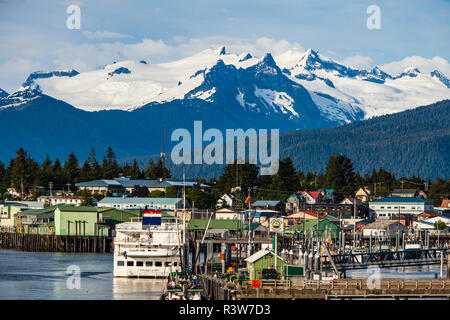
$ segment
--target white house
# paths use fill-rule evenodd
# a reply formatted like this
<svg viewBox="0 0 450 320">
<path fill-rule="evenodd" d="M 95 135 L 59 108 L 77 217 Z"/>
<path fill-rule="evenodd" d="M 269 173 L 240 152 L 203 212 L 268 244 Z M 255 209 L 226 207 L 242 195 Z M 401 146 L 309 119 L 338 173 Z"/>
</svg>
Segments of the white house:
<svg viewBox="0 0 450 320">
<path fill-rule="evenodd" d="M 154 209 L 172 211 L 178 210 L 183 208 L 183 202 L 182 198 L 141 198 L 143 197 L 128 198 L 106 197 L 97 203 L 97 207 L 101 208 L 105 207 L 121 209 Z"/>
<path fill-rule="evenodd" d="M 369 208 L 374 211 L 376 215 L 376 219 L 390 219 L 393 215 L 402 214 L 409 214 L 418 215 L 424 212 L 433 212 L 434 207 L 433 202 L 423 199 L 411 197 L 388 197 L 372 201 L 369 204 Z"/>
<path fill-rule="evenodd" d="M 244 215 L 242 212 L 228 208 L 221 208 L 223 209 L 216 210 L 216 213 L 215 218 L 219 220 L 242 220 Z"/>
<path fill-rule="evenodd" d="M 366 237 L 371 237 L 369 236 L 376 237 L 385 238 L 389 236 L 394 237 L 396 236 L 398 231 L 400 235 L 404 232 L 407 233 L 407 227 L 397 221 L 393 220 L 381 220 L 370 223 L 363 227 L 363 236 Z"/>
<path fill-rule="evenodd" d="M 223 194 L 217 201 L 216 207 L 219 208 L 221 208 L 226 205 L 227 207 L 231 208 L 235 206 L 236 202 L 236 200 L 234 196 L 230 194 L 226 193 L 227 194 Z"/>
<path fill-rule="evenodd" d="M 43 203 L 51 206 L 63 204 L 69 205 L 80 206 L 83 200 L 83 198 L 82 197 L 74 196 L 41 196 L 36 200 Z"/>
</svg>

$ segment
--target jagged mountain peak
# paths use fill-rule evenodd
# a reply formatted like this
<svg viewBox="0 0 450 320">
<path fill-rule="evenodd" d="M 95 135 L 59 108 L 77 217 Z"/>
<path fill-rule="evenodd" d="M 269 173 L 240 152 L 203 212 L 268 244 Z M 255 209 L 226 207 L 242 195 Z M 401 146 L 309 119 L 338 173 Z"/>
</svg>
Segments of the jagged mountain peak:
<svg viewBox="0 0 450 320">
<path fill-rule="evenodd" d="M 431 77 L 434 78 L 435 78 L 443 84 L 448 88 L 450 88 L 450 80 L 442 73 L 438 70 L 433 70 L 430 74 Z"/>
<path fill-rule="evenodd" d="M 9 94 L 4 90 L 0 88 L 0 98 L 3 98 L 8 96 Z"/>
<path fill-rule="evenodd" d="M 217 51 L 219 55 L 224 55 L 226 54 L 226 50 L 225 46 L 221 46 Z"/>
<path fill-rule="evenodd" d="M 31 73 L 26 80 L 22 85 L 24 87 L 30 86 L 34 81 L 34 80 L 38 79 L 56 77 L 72 77 L 78 75 L 79 73 L 77 70 L 73 69 L 69 69 L 67 70 L 43 71 L 36 71 Z"/>
</svg>

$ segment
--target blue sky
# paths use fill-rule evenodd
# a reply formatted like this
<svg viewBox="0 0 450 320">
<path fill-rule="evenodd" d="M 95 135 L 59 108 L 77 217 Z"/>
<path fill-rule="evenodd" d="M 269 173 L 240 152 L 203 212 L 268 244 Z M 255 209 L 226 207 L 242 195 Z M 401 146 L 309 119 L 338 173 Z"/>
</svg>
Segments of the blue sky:
<svg viewBox="0 0 450 320">
<path fill-rule="evenodd" d="M 328 0 L 304 1 L 272 0 L 224 1 L 202 0 L 128 1 L 122 0 L 54 1 L 0 0 L 0 87 L 10 92 L 16 90 L 31 71 L 74 68 L 81 71 L 98 68 L 115 60 L 132 59 L 144 59 L 155 63 L 177 59 L 213 46 L 226 45 L 228 51 L 239 53 L 246 51 L 259 55 L 269 52 L 278 54 L 292 47 L 303 49 L 312 48 L 329 57 L 356 67 L 365 68 L 380 64 L 387 72 L 399 72 L 402 68 L 414 65 L 425 70 L 437 68 L 449 76 L 450 42 L 450 0 L 423 1 L 411 0 L 404 1 L 354 0 L 340 1 Z M 81 30 L 69 30 L 66 26 L 67 15 L 66 8 L 71 4 L 77 4 L 81 11 Z M 369 16 L 366 11 L 369 5 L 378 5 L 381 11 L 381 30 L 369 30 L 365 24 Z"/>
</svg>

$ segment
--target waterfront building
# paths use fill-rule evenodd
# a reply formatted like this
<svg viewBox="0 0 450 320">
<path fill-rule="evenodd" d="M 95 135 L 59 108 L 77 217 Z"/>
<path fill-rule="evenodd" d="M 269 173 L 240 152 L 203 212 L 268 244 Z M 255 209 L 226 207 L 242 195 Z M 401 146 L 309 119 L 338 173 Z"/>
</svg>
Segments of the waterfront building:
<svg viewBox="0 0 450 320">
<path fill-rule="evenodd" d="M 391 219 L 392 216 L 398 214 L 411 214 L 416 216 L 424 212 L 433 212 L 433 202 L 424 199 L 411 197 L 388 197 L 376 200 L 370 202 L 369 208 L 374 211 L 377 219 Z"/>
<path fill-rule="evenodd" d="M 250 280 L 260 280 L 262 270 L 269 268 L 275 269 L 275 253 L 271 250 L 264 249 L 257 252 L 245 259 Z M 284 277 L 284 272 L 286 263 L 281 256 L 280 257 L 277 253 L 276 257 L 277 261 L 277 270 L 280 275 L 280 278 Z"/>
<path fill-rule="evenodd" d="M 85 207 L 81 206 L 79 207 L 62 205 L 55 208 L 54 215 L 55 235 L 70 235 L 87 236 L 108 235 L 108 227 L 98 224 L 98 212 L 96 207 Z"/>
<path fill-rule="evenodd" d="M 364 237 L 370 237 L 372 234 L 372 237 L 379 237 L 383 239 L 389 237 L 393 238 L 397 236 L 397 232 L 401 237 L 402 233 L 407 233 L 407 227 L 401 223 L 395 220 L 379 220 L 366 225 L 362 228 Z"/>
<path fill-rule="evenodd" d="M 107 208 L 128 209 L 156 209 L 168 211 L 173 211 L 178 210 L 183 208 L 183 198 L 150 198 L 136 197 L 130 198 L 106 197 L 97 203 L 97 208 L 102 208 L 109 207 Z M 186 207 L 188 204 L 186 201 Z"/>
</svg>

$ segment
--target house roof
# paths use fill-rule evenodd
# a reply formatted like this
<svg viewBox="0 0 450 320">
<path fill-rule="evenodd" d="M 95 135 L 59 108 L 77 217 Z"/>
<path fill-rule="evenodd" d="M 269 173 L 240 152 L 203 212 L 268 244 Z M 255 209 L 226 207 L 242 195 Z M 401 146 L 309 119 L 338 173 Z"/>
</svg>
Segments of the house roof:
<svg viewBox="0 0 450 320">
<path fill-rule="evenodd" d="M 425 217 L 423 218 L 430 217 L 436 217 L 441 215 L 435 212 L 424 212 L 416 216 L 419 217 Z"/>
<path fill-rule="evenodd" d="M 196 185 L 197 185 L 201 188 L 210 188 L 210 186 L 208 185 L 198 183 L 194 181 L 188 181 L 182 182 L 184 181 L 164 180 L 166 181 L 159 182 L 151 186 L 154 188 L 165 188 L 170 186 L 179 187 L 184 187 L 182 186 L 189 187 L 193 187 Z"/>
<path fill-rule="evenodd" d="M 249 257 L 245 259 L 246 262 L 253 263 L 257 261 L 263 257 L 269 254 L 271 254 L 274 256 L 275 256 L 274 252 L 271 250 L 264 249 L 255 253 Z M 277 256 L 278 258 L 282 260 L 283 260 L 278 254 Z"/>
<path fill-rule="evenodd" d="M 442 208 L 450 208 L 450 200 L 448 199 L 444 200 L 443 200 L 440 206 Z"/>
<path fill-rule="evenodd" d="M 231 220 L 215 219 L 211 219 L 211 221 L 209 225 L 209 229 L 225 229 L 235 231 L 240 229 L 243 224 L 238 220 Z M 208 219 L 191 219 L 189 222 L 189 228 L 192 230 L 205 230 L 208 224 Z"/>
<path fill-rule="evenodd" d="M 277 200 L 257 200 L 251 205 L 254 206 L 275 206 L 279 204 L 281 202 Z"/>
<path fill-rule="evenodd" d="M 36 218 L 40 219 L 44 219 L 53 218 L 54 216 L 54 212 L 57 206 L 51 206 L 41 209 L 27 209 L 22 211 L 21 214 L 24 216 L 36 216 Z"/>
<path fill-rule="evenodd" d="M 76 207 L 78 206 L 62 205 L 58 205 L 57 208 L 58 209 L 62 212 L 97 212 L 97 208 L 96 207 L 80 206 Z"/>
<path fill-rule="evenodd" d="M 391 192 L 393 193 L 408 194 L 412 193 L 413 194 L 417 192 L 417 190 L 415 189 L 395 189 Z"/>
<path fill-rule="evenodd" d="M 392 220 L 378 220 L 364 226 L 363 228 L 366 229 L 384 229 L 395 223 L 399 223 L 398 221 Z"/>
<path fill-rule="evenodd" d="M 321 215 L 320 215 L 311 211 L 303 210 L 294 213 L 286 217 L 287 219 L 292 218 L 303 218 L 304 213 L 308 215 L 312 216 L 316 218 L 319 217 L 319 219 L 322 219 L 326 217 Z"/>
<path fill-rule="evenodd" d="M 133 179 L 126 177 L 122 178 L 104 179 L 82 182 L 75 184 L 76 187 L 118 187 L 131 188 L 137 185 L 137 186 L 144 187 L 165 188 L 169 186 L 177 186 L 181 187 L 184 185 L 187 187 L 193 187 L 197 182 L 190 181 L 182 182 L 184 181 L 165 180 L 161 182 L 159 180 L 151 179 Z M 202 188 L 210 188 L 210 185 L 200 184 L 198 185 Z"/>
<path fill-rule="evenodd" d="M 158 181 L 160 180 L 150 179 L 139 179 L 121 178 L 115 178 L 114 180 L 120 183 L 122 187 L 129 188 L 131 188 L 137 185 L 141 187 L 150 187 L 160 182 Z"/>
<path fill-rule="evenodd" d="M 302 195 L 304 193 L 306 193 L 312 197 L 313 199 L 317 199 L 321 193 L 320 191 L 311 191 L 305 190 L 307 191 L 302 191 Z"/>
<path fill-rule="evenodd" d="M 100 204 L 142 204 L 152 206 L 150 205 L 159 204 L 174 205 L 178 203 L 178 202 L 182 200 L 182 198 L 155 198 L 133 197 L 125 198 L 117 197 L 106 197 L 97 203 Z"/>
<path fill-rule="evenodd" d="M 113 186 L 116 187 L 120 187 L 122 186 L 121 183 L 115 180 L 111 179 L 100 179 L 102 180 L 97 180 L 89 181 L 78 183 L 75 184 L 76 187 L 109 187 Z"/>
<path fill-rule="evenodd" d="M 304 229 L 306 231 L 304 232 L 309 232 L 312 228 L 317 229 L 317 219 L 306 219 L 305 221 L 301 221 L 287 228 L 289 232 L 303 232 Z M 326 228 L 330 230 L 335 234 L 339 233 L 342 229 L 336 224 L 326 219 L 322 219 L 320 220 L 319 221 L 319 234 L 324 232 Z"/>
<path fill-rule="evenodd" d="M 408 203 L 427 203 L 432 204 L 432 202 L 424 199 L 413 197 L 386 197 L 380 199 L 371 201 L 370 203 L 403 203 L 401 202 Z"/>
</svg>

